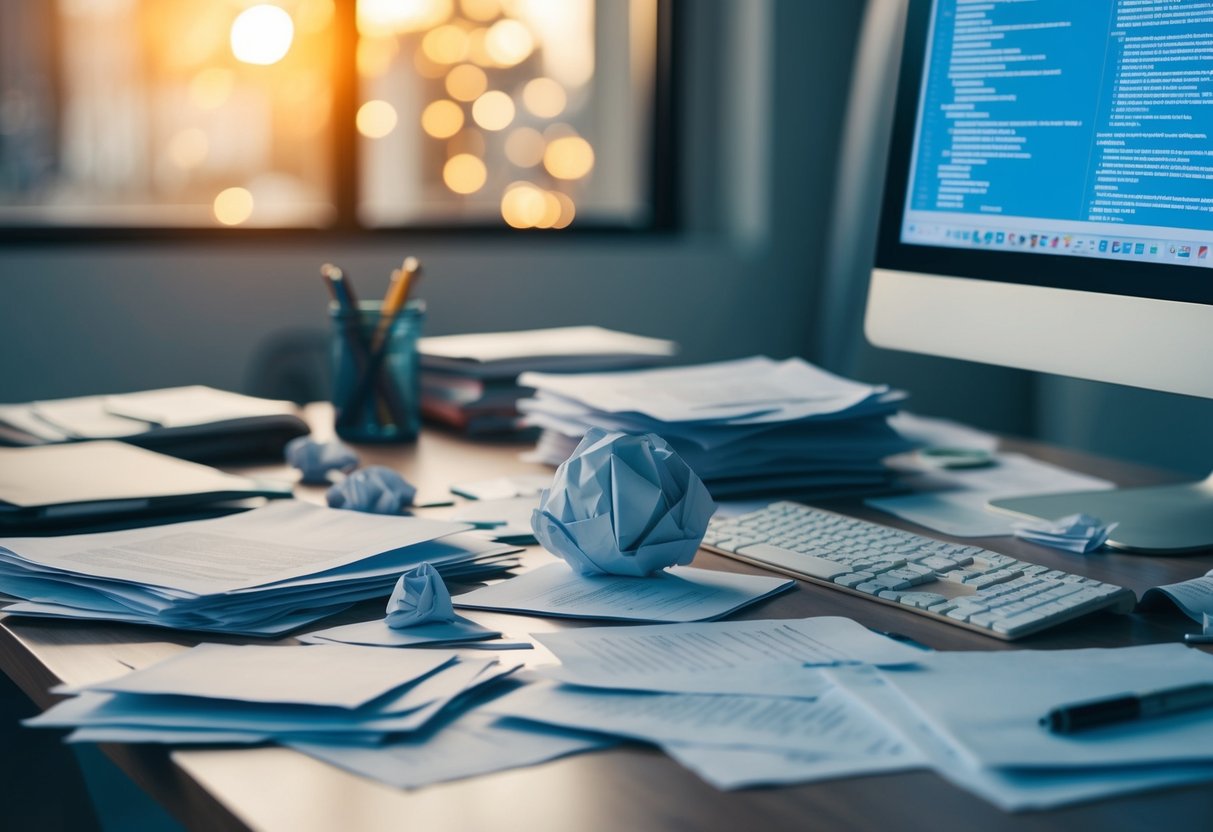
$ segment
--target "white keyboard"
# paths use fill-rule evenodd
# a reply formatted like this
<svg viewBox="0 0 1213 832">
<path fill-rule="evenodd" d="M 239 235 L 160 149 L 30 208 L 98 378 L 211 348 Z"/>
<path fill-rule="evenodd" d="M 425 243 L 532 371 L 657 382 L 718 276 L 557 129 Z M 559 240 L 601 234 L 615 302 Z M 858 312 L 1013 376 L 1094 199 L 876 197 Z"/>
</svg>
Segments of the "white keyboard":
<svg viewBox="0 0 1213 832">
<path fill-rule="evenodd" d="M 946 542 L 790 502 L 777 502 L 741 517 L 713 520 L 703 542 L 705 548 L 745 562 L 907 610 L 1005 640 L 1018 638 L 1101 609 L 1127 613 L 1137 604 L 1135 594 L 1125 588 L 1019 560 L 975 546 Z"/>
</svg>

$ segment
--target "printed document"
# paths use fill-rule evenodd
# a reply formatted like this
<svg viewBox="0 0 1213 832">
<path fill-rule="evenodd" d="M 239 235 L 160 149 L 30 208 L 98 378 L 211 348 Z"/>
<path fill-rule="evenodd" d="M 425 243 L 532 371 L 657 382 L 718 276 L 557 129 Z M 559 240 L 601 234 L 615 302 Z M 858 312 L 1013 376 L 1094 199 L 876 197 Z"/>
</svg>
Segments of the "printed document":
<svg viewBox="0 0 1213 832">
<path fill-rule="evenodd" d="M 452 598 L 455 607 L 563 617 L 676 623 L 716 619 L 794 586 L 795 580 L 736 574 L 680 566 L 648 577 L 604 575 L 583 576 L 574 572 L 564 563 L 553 564 Z"/>
<path fill-rule="evenodd" d="M 739 621 L 648 626 L 588 628 L 533 635 L 563 663 L 558 667 L 539 670 L 544 676 L 573 684 L 603 688 L 693 693 L 727 693 L 810 698 L 821 694 L 829 686 L 822 675 L 807 667 L 859 663 L 890 666 L 916 663 L 925 652 L 872 632 L 848 618 L 822 617 L 804 619 Z"/>
</svg>

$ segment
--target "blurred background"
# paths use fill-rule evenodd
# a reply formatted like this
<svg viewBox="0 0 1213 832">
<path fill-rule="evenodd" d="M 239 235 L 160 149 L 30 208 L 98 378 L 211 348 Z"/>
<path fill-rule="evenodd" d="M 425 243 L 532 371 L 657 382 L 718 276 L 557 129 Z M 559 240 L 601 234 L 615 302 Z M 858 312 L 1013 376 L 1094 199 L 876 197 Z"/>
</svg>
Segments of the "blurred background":
<svg viewBox="0 0 1213 832">
<path fill-rule="evenodd" d="M 1204 475 L 1213 467 L 1213 402 L 871 349 L 860 331 L 895 79 L 902 0 L 279 0 L 271 4 L 225 0 L 0 0 L 0 397 L 6 402 L 197 383 L 302 401 L 326 396 L 326 299 L 317 268 L 328 260 L 344 267 L 364 298 L 382 295 L 391 269 L 410 253 L 424 262 L 429 335 L 591 323 L 677 341 L 687 362 L 751 355 L 801 355 L 838 372 L 909 389 L 912 410 Z"/>
</svg>

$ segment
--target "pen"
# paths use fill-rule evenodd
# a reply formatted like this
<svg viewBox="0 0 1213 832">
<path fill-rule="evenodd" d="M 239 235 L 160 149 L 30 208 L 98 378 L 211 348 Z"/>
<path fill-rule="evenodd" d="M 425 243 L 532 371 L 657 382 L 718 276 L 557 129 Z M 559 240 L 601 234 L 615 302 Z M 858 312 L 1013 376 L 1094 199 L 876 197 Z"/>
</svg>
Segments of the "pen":
<svg viewBox="0 0 1213 832">
<path fill-rule="evenodd" d="M 1208 634 L 1202 633 L 1189 633 L 1184 635 L 1184 641 L 1188 644 L 1213 644 L 1213 633 Z"/>
<path fill-rule="evenodd" d="M 1188 710 L 1213 706 L 1213 684 L 1199 683 L 1140 694 L 1130 694 L 1066 705 L 1053 709 L 1040 720 L 1041 725 L 1054 733 L 1066 734 L 1103 726 L 1168 715 Z"/>
</svg>

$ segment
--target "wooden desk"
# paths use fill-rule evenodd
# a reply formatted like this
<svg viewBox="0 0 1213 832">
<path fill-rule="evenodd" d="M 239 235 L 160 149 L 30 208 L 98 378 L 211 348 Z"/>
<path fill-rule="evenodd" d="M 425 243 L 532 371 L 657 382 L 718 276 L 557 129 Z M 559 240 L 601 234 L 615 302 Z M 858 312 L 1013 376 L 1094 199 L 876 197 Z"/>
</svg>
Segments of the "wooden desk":
<svg viewBox="0 0 1213 832">
<path fill-rule="evenodd" d="M 104 746 L 105 753 L 188 827 L 197 829 L 328 830 L 470 829 L 597 832 L 657 830 L 910 829 L 980 830 L 1127 829 L 1186 825 L 1201 817 L 1213 818 L 1213 786 L 1196 786 L 1107 801 L 1057 812 L 1009 815 L 925 772 L 852 779 L 798 787 L 719 793 L 657 751 L 632 746 L 415 791 L 399 791 L 342 772 L 297 753 L 278 748 L 167 751 L 158 747 Z M 81 624 L 0 619 L 0 665 L 39 707 L 53 703 L 47 689 L 58 682 L 81 683 L 120 673 L 121 662 L 138 667 L 195 643 L 188 634 L 122 625 Z M 901 632 L 938 649 L 996 650 L 1017 647 L 1044 649 L 1176 641 L 1195 625 L 1177 614 L 1115 616 L 1099 614 L 1012 645 L 823 588 L 805 585 L 744 612 L 753 618 L 843 615 L 880 629 Z M 442 494 L 448 483 L 544 469 L 519 462 L 517 446 L 472 445 L 442 433 L 427 432 L 416 446 L 397 450 L 362 448 L 364 462 L 394 465 L 421 488 L 421 499 Z M 1213 565 L 1213 553 L 1191 558 L 1150 558 L 1119 554 L 1077 557 L 1008 539 L 996 539 L 991 548 L 1028 560 L 1128 586 L 1140 593 L 1148 587 L 1201 575 Z M 1147 484 L 1168 479 L 1158 472 L 1017 441 L 1011 447 L 1125 484 Z M 502 626 L 517 633 L 575 626 L 569 622 L 501 616 Z M 758 572 L 745 565 L 701 551 L 695 565 L 731 571 Z M 831 506 L 886 523 L 911 527 L 852 503 Z M 309 488 L 300 495 L 318 500 L 321 491 Z"/>
</svg>

